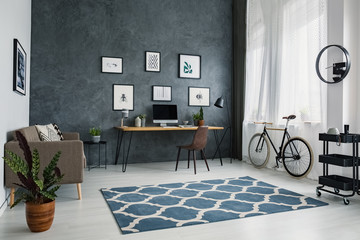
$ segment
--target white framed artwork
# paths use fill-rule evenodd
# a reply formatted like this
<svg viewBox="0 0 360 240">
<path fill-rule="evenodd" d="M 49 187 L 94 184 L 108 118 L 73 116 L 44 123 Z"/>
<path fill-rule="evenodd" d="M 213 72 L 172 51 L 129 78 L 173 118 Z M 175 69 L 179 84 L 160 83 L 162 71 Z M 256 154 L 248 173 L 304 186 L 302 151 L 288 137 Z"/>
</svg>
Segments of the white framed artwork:
<svg viewBox="0 0 360 240">
<path fill-rule="evenodd" d="M 172 101 L 172 87 L 170 86 L 153 86 L 153 101 Z"/>
<path fill-rule="evenodd" d="M 189 101 L 188 105 L 191 106 L 210 106 L 210 88 L 206 87 L 189 87 L 189 94 L 188 92 Z"/>
<path fill-rule="evenodd" d="M 120 57 L 102 57 L 102 72 L 105 73 L 117 73 L 122 74 L 123 72 L 123 59 Z"/>
<path fill-rule="evenodd" d="M 160 52 L 147 52 L 149 51 L 145 52 L 145 71 L 150 72 L 160 72 L 161 62 L 161 56 Z"/>
<path fill-rule="evenodd" d="M 191 55 L 179 54 L 179 78 L 189 78 L 200 79 L 201 77 L 201 56 L 197 55 Z"/>
<path fill-rule="evenodd" d="M 113 110 L 116 111 L 128 110 L 133 111 L 134 109 L 134 85 L 128 84 L 130 85 L 114 84 L 113 85 Z"/>
</svg>

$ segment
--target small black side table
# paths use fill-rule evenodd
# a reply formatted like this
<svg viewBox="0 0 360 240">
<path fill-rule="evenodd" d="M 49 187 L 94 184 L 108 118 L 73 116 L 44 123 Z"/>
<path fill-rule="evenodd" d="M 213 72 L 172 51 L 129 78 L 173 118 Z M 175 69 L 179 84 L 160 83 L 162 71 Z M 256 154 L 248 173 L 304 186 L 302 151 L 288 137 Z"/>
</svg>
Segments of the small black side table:
<svg viewBox="0 0 360 240">
<path fill-rule="evenodd" d="M 87 157 L 88 161 L 86 162 L 90 163 L 90 159 L 89 150 L 92 145 L 98 145 L 98 156 L 99 160 L 98 165 L 92 166 L 89 165 L 88 168 L 89 172 L 92 168 L 101 168 L 101 154 L 100 156 L 101 145 L 103 145 L 105 149 L 105 158 L 104 162 L 105 166 L 105 170 L 107 167 L 107 143 L 106 141 L 102 141 L 95 143 L 97 142 L 87 141 L 83 141 L 85 147 L 86 145 L 87 153 Z"/>
</svg>

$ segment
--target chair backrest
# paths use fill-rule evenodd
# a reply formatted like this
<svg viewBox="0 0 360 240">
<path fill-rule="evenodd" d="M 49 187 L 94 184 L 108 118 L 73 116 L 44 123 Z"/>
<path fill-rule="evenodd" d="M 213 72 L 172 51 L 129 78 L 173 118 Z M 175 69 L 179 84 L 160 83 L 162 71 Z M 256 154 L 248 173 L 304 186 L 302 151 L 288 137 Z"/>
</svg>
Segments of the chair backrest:
<svg viewBox="0 0 360 240">
<path fill-rule="evenodd" d="M 197 131 L 195 132 L 192 144 L 192 147 L 197 150 L 204 149 L 207 143 L 207 141 L 208 127 L 204 127 L 200 126 L 202 127 L 198 127 Z"/>
</svg>

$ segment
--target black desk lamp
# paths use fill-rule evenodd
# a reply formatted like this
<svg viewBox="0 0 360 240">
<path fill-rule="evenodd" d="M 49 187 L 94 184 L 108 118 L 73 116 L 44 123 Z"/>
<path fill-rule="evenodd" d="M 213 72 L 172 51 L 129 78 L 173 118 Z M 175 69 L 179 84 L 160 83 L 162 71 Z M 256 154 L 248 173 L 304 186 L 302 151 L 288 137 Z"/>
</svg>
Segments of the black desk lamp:
<svg viewBox="0 0 360 240">
<path fill-rule="evenodd" d="M 227 99 L 225 96 L 225 100 L 223 96 L 221 96 L 221 97 L 217 99 L 214 105 L 215 106 L 219 108 L 223 108 L 224 107 L 224 103 L 226 104 L 228 119 L 228 126 L 227 126 L 223 135 L 221 138 L 220 142 L 218 144 L 217 148 L 213 157 L 213 159 L 215 158 L 216 154 L 219 150 L 221 144 L 228 130 L 230 133 L 230 150 L 231 164 L 232 162 L 232 140 L 231 125 L 230 116 Z M 219 154 L 221 154 L 220 151 Z"/>
</svg>

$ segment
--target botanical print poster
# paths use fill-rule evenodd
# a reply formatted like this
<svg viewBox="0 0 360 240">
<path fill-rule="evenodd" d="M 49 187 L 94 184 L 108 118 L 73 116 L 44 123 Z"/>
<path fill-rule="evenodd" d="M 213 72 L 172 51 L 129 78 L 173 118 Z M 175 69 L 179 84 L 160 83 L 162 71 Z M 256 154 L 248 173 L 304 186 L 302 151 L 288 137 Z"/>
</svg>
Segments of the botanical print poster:
<svg viewBox="0 0 360 240">
<path fill-rule="evenodd" d="M 199 79 L 201 76 L 201 57 L 196 55 L 186 55 L 180 54 L 179 57 L 179 77 L 182 78 L 195 78 Z"/>
</svg>

